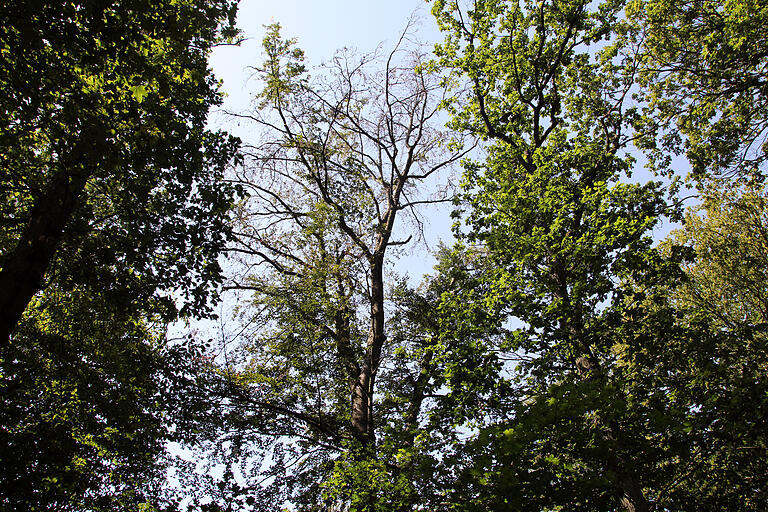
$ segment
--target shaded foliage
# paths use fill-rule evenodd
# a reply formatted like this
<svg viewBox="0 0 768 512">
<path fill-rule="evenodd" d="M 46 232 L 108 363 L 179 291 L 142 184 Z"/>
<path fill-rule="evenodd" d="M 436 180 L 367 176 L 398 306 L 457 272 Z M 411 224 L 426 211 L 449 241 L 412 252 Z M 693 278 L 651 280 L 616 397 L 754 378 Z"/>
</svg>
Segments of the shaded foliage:
<svg viewBox="0 0 768 512">
<path fill-rule="evenodd" d="M 222 278 L 218 258 L 229 235 L 227 216 L 237 190 L 222 179 L 239 143 L 233 138 L 204 128 L 209 110 L 220 102 L 218 85 L 206 66 L 211 47 L 234 36 L 235 4 L 227 1 L 86 1 L 37 2 L 7 1 L 0 6 L 0 346 L 2 377 L 0 505 L 6 510 L 121 510 L 154 504 L 164 477 L 160 457 L 171 434 L 177 396 L 163 389 L 185 372 L 184 349 L 164 343 L 165 323 L 182 315 L 209 314 L 211 293 Z"/>
<path fill-rule="evenodd" d="M 233 156 L 237 141 L 204 128 L 209 109 L 220 101 L 216 83 L 208 73 L 207 58 L 212 45 L 220 40 L 219 23 L 230 24 L 223 35 L 231 35 L 235 7 L 229 2 L 73 2 L 49 3 L 5 2 L 0 13 L 2 24 L 0 62 L 3 92 L 0 123 L 2 220 L 0 235 L 0 273 L 3 347 L 32 296 L 60 275 L 77 283 L 96 282 L 102 288 L 115 288 L 138 308 L 161 298 L 157 290 L 177 290 L 183 312 L 206 312 L 206 290 L 222 276 L 216 258 L 227 236 L 226 212 L 233 198 L 233 189 L 222 182 L 224 169 Z M 173 301 L 162 298 L 168 319 L 176 313 Z"/>
</svg>

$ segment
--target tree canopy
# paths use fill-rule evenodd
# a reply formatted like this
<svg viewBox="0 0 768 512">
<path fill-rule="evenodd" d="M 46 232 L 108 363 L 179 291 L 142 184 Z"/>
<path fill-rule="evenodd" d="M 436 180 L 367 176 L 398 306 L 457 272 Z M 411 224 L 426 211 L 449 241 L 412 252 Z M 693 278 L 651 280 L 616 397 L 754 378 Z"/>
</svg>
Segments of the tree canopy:
<svg viewBox="0 0 768 512">
<path fill-rule="evenodd" d="M 206 62 L 211 46 L 234 36 L 234 6 L 226 0 L 64 2 L 35 9 L 21 1 L 0 8 L 0 147 L 0 312 L 2 316 L 1 504 L 37 510 L 148 510 L 529 511 L 763 511 L 768 505 L 767 206 L 765 186 L 766 4 L 757 0 L 676 2 L 621 0 L 433 0 L 432 11 L 445 39 L 429 54 L 413 40 L 411 23 L 389 50 L 366 55 L 343 49 L 318 68 L 308 69 L 297 40 L 283 37 L 278 24 L 267 26 L 251 110 L 229 116 L 251 132 L 244 144 L 206 128 L 206 115 L 221 99 Z M 455 240 L 434 251 L 435 268 L 416 285 L 397 263 L 429 230 L 428 207 L 452 203 Z M 177 317 L 207 315 L 219 289 L 235 314 L 170 342 L 167 323 Z"/>
<path fill-rule="evenodd" d="M 33 295 L 53 280 L 100 281 L 101 289 L 119 289 L 127 301 L 139 304 L 158 299 L 157 290 L 177 291 L 187 311 L 205 310 L 205 290 L 221 276 L 216 257 L 226 238 L 225 212 L 232 199 L 232 189 L 222 181 L 224 169 L 233 157 L 236 141 L 205 129 L 208 110 L 220 101 L 216 83 L 208 73 L 207 56 L 213 44 L 231 34 L 235 6 L 229 2 L 44 2 L 5 2 L 2 8 L 2 97 L 0 128 L 3 220 L 1 244 L 0 305 L 2 320 L 0 335 L 4 347 Z M 168 315 L 173 315 L 174 301 L 164 300 Z M 219 32 L 220 23 L 228 24 L 227 32 Z"/>
</svg>

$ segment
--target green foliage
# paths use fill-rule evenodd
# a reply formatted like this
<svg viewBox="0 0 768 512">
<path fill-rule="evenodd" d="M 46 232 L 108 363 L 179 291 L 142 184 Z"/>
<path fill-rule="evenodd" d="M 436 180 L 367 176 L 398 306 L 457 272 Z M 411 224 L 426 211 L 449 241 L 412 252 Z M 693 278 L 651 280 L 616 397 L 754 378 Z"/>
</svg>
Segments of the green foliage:
<svg viewBox="0 0 768 512">
<path fill-rule="evenodd" d="M 233 35 L 231 2 L 125 1 L 104 4 L 67 2 L 34 10 L 22 0 L 0 9 L 0 192 L 0 299 L 22 311 L 0 317 L 16 331 L 2 353 L 0 382 L 6 406 L 0 413 L 0 505 L 24 509 L 109 510 L 178 506 L 185 499 L 192 510 L 273 510 L 289 501 L 297 510 L 401 511 L 414 510 L 717 510 L 756 511 L 766 509 L 767 315 L 768 200 L 762 187 L 765 164 L 765 6 L 756 1 L 698 2 L 549 0 L 434 2 L 433 12 L 446 36 L 432 64 L 400 45 L 384 59 L 341 52 L 312 78 L 294 41 L 281 38 L 279 24 L 267 27 L 256 112 L 241 115 L 266 134 L 246 150 L 247 165 L 222 178 L 238 144 L 204 128 L 206 114 L 220 99 L 206 62 L 211 45 Z M 420 227 L 419 206 L 450 199 L 426 193 L 439 171 L 467 155 L 462 138 L 431 127 L 439 104 L 451 113 L 451 128 L 484 141 L 483 157 L 464 162 L 463 192 L 457 200 L 457 245 L 437 252 L 438 265 L 417 289 L 388 275 L 399 250 L 402 219 Z M 165 347 L 161 325 L 179 313 L 208 313 L 209 291 L 223 279 L 217 257 L 228 241 L 237 259 L 228 287 L 248 295 L 236 312 L 242 322 L 216 353 L 190 339 Z M 671 178 L 673 157 L 685 154 L 703 196 L 668 242 L 656 246 L 652 232 L 665 222 L 683 219 L 675 183 L 633 180 L 633 144 L 647 152 L 653 169 Z M 183 443 L 206 462 L 176 460 L 171 476 L 179 487 L 163 487 L 162 445 L 169 438 Z M 449 96 L 428 69 L 466 87 Z M 251 194 L 236 205 L 234 230 L 226 217 L 237 190 Z"/>
<path fill-rule="evenodd" d="M 703 182 L 714 176 L 735 176 L 745 179 L 763 179 L 765 175 L 766 145 L 766 130 L 768 119 L 768 77 L 766 73 L 766 50 L 768 42 L 764 28 L 768 17 L 768 5 L 761 1 L 747 0 L 676 2 L 666 0 L 632 1 L 627 10 L 631 43 L 641 54 L 639 82 L 643 87 L 642 95 L 648 106 L 640 127 L 644 136 L 641 141 L 644 148 L 650 150 L 652 162 L 658 170 L 670 169 L 670 155 L 685 154 L 698 181 Z"/>
<path fill-rule="evenodd" d="M 356 512 L 374 510 L 409 510 L 413 496 L 412 484 L 406 475 L 393 475 L 387 465 L 372 453 L 360 453 L 366 447 L 350 447 L 334 463 L 333 473 L 322 484 L 323 491 L 322 496 L 324 502 L 338 504 L 341 509 Z"/>
<path fill-rule="evenodd" d="M 435 49 L 439 60 L 416 69 L 444 70 L 449 84 L 465 81 L 454 97 L 439 99 L 452 116 L 451 125 L 487 143 L 481 160 L 465 161 L 456 248 L 440 250 L 436 272 L 415 290 L 402 281 L 384 292 L 384 265 L 392 251 L 395 212 L 413 207 L 410 167 L 396 159 L 418 147 L 393 127 L 413 129 L 414 110 L 397 111 L 427 93 L 408 80 L 410 71 L 386 69 L 384 90 L 348 56 L 337 56 L 328 75 L 310 80 L 294 42 L 281 39 L 276 25 L 267 30 L 260 111 L 248 117 L 277 135 L 252 149 L 260 171 L 241 180 L 254 195 L 240 206 L 237 246 L 248 269 L 232 286 L 253 292 L 239 360 L 207 367 L 207 386 L 222 415 L 203 426 L 216 462 L 241 469 L 250 486 L 221 481 L 220 508 L 257 491 L 268 504 L 288 500 L 300 510 L 733 510 L 756 511 L 765 508 L 765 236 L 765 197 L 759 186 L 763 161 L 761 5 L 747 2 L 624 2 L 476 0 L 469 8 L 438 0 L 432 9 L 447 39 Z M 659 248 L 652 231 L 683 216 L 676 183 L 632 180 L 634 143 L 647 150 L 657 171 L 669 171 L 669 156 L 685 152 L 702 187 L 707 218 L 687 215 L 685 230 Z M 718 190 L 729 171 L 747 179 L 753 189 Z M 249 456 L 265 465 L 248 473 Z M 428 140 L 424 158 L 439 145 Z"/>
<path fill-rule="evenodd" d="M 743 191 L 732 188 L 711 192 L 704 203 L 686 213 L 684 228 L 673 233 L 673 241 L 690 246 L 698 257 L 686 268 L 690 279 L 679 293 L 678 298 L 685 307 L 702 311 L 714 321 L 714 326 L 733 330 L 758 327 L 768 319 L 768 299 L 765 287 L 768 265 L 768 239 L 766 231 L 768 204 L 765 191 L 760 188 Z"/>
<path fill-rule="evenodd" d="M 677 498 L 686 491 L 697 495 L 712 509 L 760 510 L 768 501 L 765 491 L 766 457 L 765 415 L 768 384 L 765 378 L 766 358 L 765 273 L 767 210 L 765 191 L 760 189 L 737 190 L 728 188 L 708 197 L 707 202 L 687 213 L 684 228 L 671 234 L 673 241 L 691 246 L 697 258 L 685 267 L 689 279 L 671 295 L 685 324 L 698 330 L 698 339 L 677 347 L 675 357 L 684 358 L 678 369 L 675 399 L 688 402 L 693 413 L 686 421 L 686 430 L 696 441 L 692 475 L 676 489 Z"/>
<path fill-rule="evenodd" d="M 727 199 L 714 188 L 725 170 L 760 179 L 761 150 L 739 162 L 736 152 L 752 146 L 761 136 L 760 56 L 752 59 L 746 80 L 734 64 L 758 25 L 735 13 L 760 12 L 759 6 L 731 1 L 721 8 L 709 3 L 623 2 L 477 0 L 468 8 L 438 0 L 432 9 L 447 38 L 436 49 L 438 60 L 419 69 L 445 70 L 448 83 L 466 82 L 453 98 L 440 98 L 454 129 L 470 133 L 487 143 L 482 160 L 466 161 L 455 249 L 440 251 L 435 272 L 416 290 L 400 282 L 384 294 L 384 262 L 391 255 L 394 211 L 405 210 L 397 194 L 419 180 L 407 181 L 408 165 L 398 165 L 393 127 L 409 126 L 391 110 L 421 96 L 412 89 L 385 89 L 368 97 L 373 80 L 343 55 L 334 60 L 331 74 L 310 80 L 294 42 L 280 39 L 278 26 L 267 29 L 260 112 L 248 117 L 277 134 L 276 140 L 252 148 L 262 173 L 241 178 L 254 195 L 240 206 L 237 246 L 249 270 L 233 287 L 254 292 L 243 353 L 227 367 L 210 366 L 208 376 L 224 418 L 211 420 L 210 448 L 232 467 L 247 468 L 248 456 L 273 463 L 245 477 L 271 483 L 226 491 L 233 495 L 258 491 L 271 504 L 286 498 L 300 510 L 759 510 L 764 507 L 764 429 L 763 200 L 759 191 Z M 647 149 L 657 170 L 664 171 L 666 157 L 685 147 L 700 183 L 708 186 L 706 222 L 688 214 L 685 234 L 659 248 L 652 230 L 683 217 L 675 183 L 633 180 L 632 143 Z M 728 36 L 705 34 L 710 7 L 725 15 Z M 678 49 L 702 36 L 705 59 Z M 675 122 L 683 136 L 669 135 Z"/>
<path fill-rule="evenodd" d="M 471 95 L 454 117 L 454 124 L 490 139 L 488 158 L 465 166 L 467 240 L 486 248 L 491 268 L 483 301 L 504 311 L 519 327 L 504 348 L 517 360 L 517 380 L 498 421 L 480 430 L 465 448 L 475 462 L 463 471 L 459 480 L 478 508 L 522 510 L 601 510 L 619 508 L 635 511 L 666 503 L 669 482 L 682 477 L 674 471 L 677 461 L 688 460 L 692 439 L 686 439 L 676 423 L 691 414 L 693 404 L 666 399 L 670 384 L 637 363 L 642 354 L 663 358 L 664 345 L 693 334 L 674 325 L 674 316 L 664 302 L 663 291 L 674 289 L 681 276 L 678 266 L 682 252 L 674 249 L 667 257 L 652 246 L 651 230 L 667 215 L 677 215 L 665 202 L 665 189 L 658 183 L 628 183 L 628 175 L 635 161 L 624 152 L 637 113 L 626 104 L 638 60 L 612 46 L 622 3 L 608 2 L 589 10 L 586 2 L 477 2 L 466 12 L 439 2 L 433 9 L 448 37 L 438 51 L 442 64 L 462 73 L 471 84 Z"/>
<path fill-rule="evenodd" d="M 64 290 L 52 287 L 32 304 L 16 335 L 16 342 L 3 353 L 1 386 L 4 399 L 0 422 L 3 426 L 0 454 L 0 484 L 3 490 L 0 499 L 3 508 L 31 510 L 122 510 L 150 499 L 164 475 L 154 459 L 163 449 L 163 440 L 167 435 L 163 417 L 169 397 L 160 395 L 161 382 L 171 360 L 161 350 L 159 333 L 154 332 L 129 310 L 121 310 L 84 288 Z"/>
<path fill-rule="evenodd" d="M 489 141 L 488 157 L 465 165 L 462 237 L 486 250 L 489 262 L 484 284 L 444 303 L 481 303 L 506 314 L 517 329 L 497 350 L 515 363 L 516 379 L 494 409 L 499 418 L 480 428 L 460 450 L 473 462 L 457 466 L 456 496 L 472 496 L 470 508 L 510 510 L 758 510 L 765 506 L 763 487 L 764 397 L 761 309 L 764 288 L 763 193 L 726 194 L 716 188 L 718 176 L 729 169 L 749 178 L 761 178 L 761 73 L 764 65 L 757 31 L 760 6 L 746 2 L 709 3 L 633 2 L 628 9 L 629 21 L 621 19 L 622 2 L 543 2 L 475 2 L 466 11 L 456 3 L 436 2 L 433 10 L 447 36 L 438 49 L 440 64 L 461 74 L 469 84 L 468 97 L 451 105 L 454 127 L 469 130 Z M 679 219 L 680 207 L 668 206 L 661 183 L 631 183 L 628 178 L 634 164 L 626 145 L 635 137 L 648 149 L 658 170 L 683 139 L 654 129 L 679 126 L 696 176 L 707 186 L 707 222 L 689 214 L 685 230 L 662 250 L 654 247 L 650 231 L 665 219 Z M 641 116 L 629 96 L 640 87 L 647 104 Z M 752 404 L 739 416 L 732 404 Z"/>
</svg>

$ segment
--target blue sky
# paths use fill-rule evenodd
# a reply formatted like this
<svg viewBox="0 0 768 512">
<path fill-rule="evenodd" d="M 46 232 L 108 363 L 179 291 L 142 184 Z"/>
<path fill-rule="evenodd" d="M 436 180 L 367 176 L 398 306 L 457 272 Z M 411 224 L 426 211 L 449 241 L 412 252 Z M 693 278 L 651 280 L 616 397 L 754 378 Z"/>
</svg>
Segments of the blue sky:
<svg viewBox="0 0 768 512">
<path fill-rule="evenodd" d="M 335 51 L 344 47 L 351 47 L 365 53 L 374 50 L 381 43 L 385 49 L 396 41 L 412 13 L 420 15 L 421 22 L 416 34 L 419 39 L 431 45 L 441 39 L 435 22 L 430 13 L 431 5 L 422 0 L 243 0 L 240 5 L 237 23 L 247 40 L 239 47 L 220 47 L 213 52 L 211 62 L 215 75 L 224 81 L 224 91 L 229 95 L 224 107 L 231 110 L 247 107 L 249 95 L 246 82 L 248 77 L 247 66 L 257 64 L 261 59 L 261 43 L 264 33 L 264 26 L 278 21 L 282 26 L 282 34 L 288 38 L 297 38 L 298 46 L 304 50 L 309 66 L 317 65 L 333 56 Z"/>
</svg>

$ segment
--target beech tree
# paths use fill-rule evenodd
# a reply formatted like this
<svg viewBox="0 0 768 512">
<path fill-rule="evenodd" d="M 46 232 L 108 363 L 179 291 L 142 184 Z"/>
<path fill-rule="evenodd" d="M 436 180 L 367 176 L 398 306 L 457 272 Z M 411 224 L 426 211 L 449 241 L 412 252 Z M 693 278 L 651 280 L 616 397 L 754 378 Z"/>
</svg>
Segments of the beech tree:
<svg viewBox="0 0 768 512">
<path fill-rule="evenodd" d="M 239 313 L 247 323 L 240 363 L 221 369 L 218 390 L 229 430 L 235 422 L 237 434 L 225 437 L 246 454 L 247 440 L 259 437 L 258 447 L 273 444 L 273 487 L 283 487 L 291 503 L 314 510 L 324 502 L 359 510 L 407 507 L 415 498 L 410 477 L 398 477 L 398 446 L 391 438 L 391 396 L 408 390 L 382 389 L 377 385 L 391 370 L 391 359 L 403 342 L 394 336 L 390 326 L 394 307 L 387 277 L 389 259 L 421 233 L 420 207 L 453 199 L 434 185 L 437 176 L 469 152 L 462 142 L 436 129 L 438 103 L 445 98 L 437 77 L 425 72 L 422 54 L 409 50 L 407 30 L 390 54 L 361 56 L 341 51 L 311 79 L 302 64 L 302 52 L 273 25 L 264 40 L 265 62 L 254 70 L 265 86 L 256 99 L 260 110 L 240 117 L 262 131 L 262 143 L 245 146 L 246 164 L 238 180 L 251 197 L 240 205 L 233 252 L 241 255 L 245 270 L 228 287 L 253 294 Z M 414 437 L 424 418 L 420 405 L 430 384 L 423 382 L 414 388 L 406 429 Z M 398 369 L 417 378 L 423 369 L 417 359 Z"/>
</svg>

